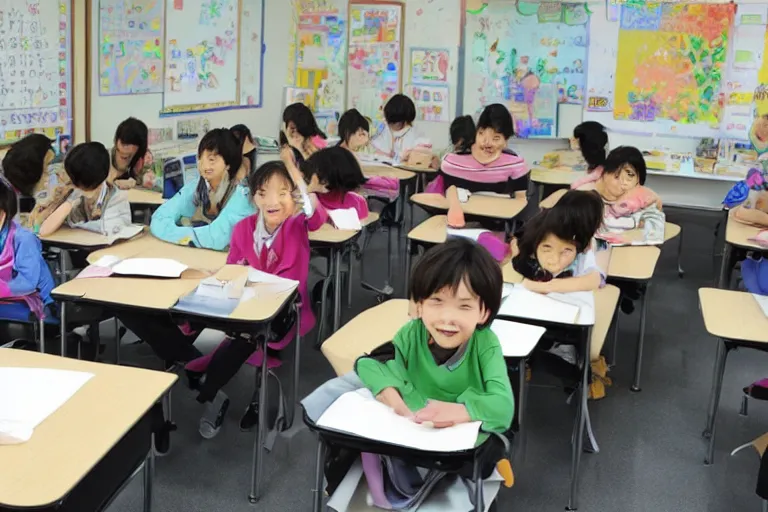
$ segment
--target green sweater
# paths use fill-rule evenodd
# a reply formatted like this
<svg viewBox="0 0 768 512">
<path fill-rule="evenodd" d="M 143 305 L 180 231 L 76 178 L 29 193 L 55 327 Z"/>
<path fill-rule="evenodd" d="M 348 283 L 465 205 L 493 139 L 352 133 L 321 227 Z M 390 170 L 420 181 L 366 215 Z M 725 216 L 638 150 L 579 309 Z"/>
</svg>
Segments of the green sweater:
<svg viewBox="0 0 768 512">
<path fill-rule="evenodd" d="M 451 366 L 437 364 L 428 345 L 430 338 L 427 328 L 421 320 L 412 320 L 400 329 L 394 338 L 395 358 L 383 363 L 365 356 L 357 360 L 355 370 L 359 377 L 375 396 L 389 386 L 397 389 L 408 407 L 415 412 L 426 406 L 427 399 L 464 404 L 473 421 L 481 421 L 483 431 L 503 433 L 510 427 L 514 413 L 514 400 L 505 362 L 498 338 L 489 328 L 476 330 L 468 342 L 462 358 Z"/>
</svg>

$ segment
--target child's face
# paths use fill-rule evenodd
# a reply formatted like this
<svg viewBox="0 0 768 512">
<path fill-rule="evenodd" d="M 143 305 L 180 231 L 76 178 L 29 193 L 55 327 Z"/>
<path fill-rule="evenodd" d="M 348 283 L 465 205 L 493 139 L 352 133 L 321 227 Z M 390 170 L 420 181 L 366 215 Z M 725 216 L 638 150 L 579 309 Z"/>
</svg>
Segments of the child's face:
<svg viewBox="0 0 768 512">
<path fill-rule="evenodd" d="M 283 130 L 289 142 L 293 147 L 300 148 L 304 142 L 304 138 L 298 131 L 294 122 L 289 122 L 284 125 Z"/>
<path fill-rule="evenodd" d="M 404 122 L 399 122 L 397 123 L 389 123 L 388 126 L 393 135 L 401 135 L 397 132 L 402 132 L 407 129 L 410 125 L 408 123 Z"/>
<path fill-rule="evenodd" d="M 351 150 L 356 151 L 362 148 L 368 144 L 369 140 L 369 133 L 365 130 L 360 128 L 349 138 L 348 145 Z"/>
<path fill-rule="evenodd" d="M 626 164 L 617 172 L 610 174 L 604 174 L 602 178 L 605 186 L 605 190 L 610 197 L 605 198 L 609 200 L 614 200 L 619 198 L 629 191 L 636 187 L 639 183 L 639 177 L 636 171 L 632 165 Z"/>
<path fill-rule="evenodd" d="M 294 213 L 296 207 L 296 203 L 292 193 L 293 188 L 293 184 L 288 182 L 284 177 L 275 175 L 270 178 L 256 193 L 253 199 L 260 212 L 264 219 L 267 229 L 271 232 L 279 226 Z"/>
<path fill-rule="evenodd" d="M 576 246 L 573 242 L 562 240 L 552 234 L 548 234 L 541 242 L 536 249 L 536 257 L 539 264 L 543 269 L 551 273 L 552 275 L 557 276 L 573 263 L 577 255 L 577 250 Z"/>
<path fill-rule="evenodd" d="M 206 150 L 198 157 L 198 169 L 201 176 L 204 179 L 209 183 L 216 184 L 220 183 L 224 176 L 228 171 L 228 167 L 221 155 L 214 151 Z"/>
<path fill-rule="evenodd" d="M 479 325 L 487 321 L 489 314 L 481 304 L 479 297 L 474 294 L 462 280 L 455 293 L 448 287 L 436 292 L 417 307 L 418 313 L 428 330 L 432 338 L 441 348 L 450 349 L 459 347 L 468 341 Z"/>
<path fill-rule="evenodd" d="M 119 139 L 116 144 L 115 153 L 115 158 L 118 165 L 122 168 L 124 168 L 128 166 L 133 158 L 136 154 L 138 150 L 138 146 L 129 144 L 125 144 Z"/>
<path fill-rule="evenodd" d="M 491 128 L 482 128 L 477 131 L 475 142 L 472 148 L 472 153 L 476 160 L 482 164 L 488 164 L 498 159 L 507 144 L 505 137 L 500 133 Z"/>
</svg>

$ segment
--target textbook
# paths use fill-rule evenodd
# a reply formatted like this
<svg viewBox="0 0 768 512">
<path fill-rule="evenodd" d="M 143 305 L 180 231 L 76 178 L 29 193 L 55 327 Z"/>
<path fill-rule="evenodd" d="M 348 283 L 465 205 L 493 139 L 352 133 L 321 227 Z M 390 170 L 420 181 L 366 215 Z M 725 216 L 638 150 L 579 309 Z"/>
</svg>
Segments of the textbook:
<svg viewBox="0 0 768 512">
<path fill-rule="evenodd" d="M 109 277 L 114 275 L 121 276 L 150 277 L 171 279 L 180 278 L 183 272 L 188 269 L 188 266 L 175 260 L 162 258 L 133 258 L 121 259 L 117 256 L 105 255 L 78 274 L 77 278 Z"/>
</svg>

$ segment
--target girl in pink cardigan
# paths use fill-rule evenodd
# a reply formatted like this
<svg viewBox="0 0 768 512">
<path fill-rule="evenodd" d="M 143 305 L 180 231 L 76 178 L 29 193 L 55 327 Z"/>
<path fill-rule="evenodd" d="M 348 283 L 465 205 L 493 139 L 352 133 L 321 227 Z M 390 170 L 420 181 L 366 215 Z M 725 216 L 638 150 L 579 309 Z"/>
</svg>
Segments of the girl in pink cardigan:
<svg viewBox="0 0 768 512">
<path fill-rule="evenodd" d="M 587 184 L 596 182 L 603 175 L 603 168 L 606 158 L 606 150 L 608 143 L 608 137 L 604 127 L 601 123 L 594 121 L 587 121 L 580 124 L 574 129 L 573 138 L 571 138 L 571 148 L 574 150 L 580 150 L 582 155 L 587 163 L 587 174 L 572 183 L 571 189 L 576 190 Z"/>
<path fill-rule="evenodd" d="M 302 336 L 314 328 L 315 318 L 308 304 L 307 285 L 310 255 L 308 232 L 318 229 L 326 222 L 327 216 L 323 210 L 316 207 L 316 198 L 309 195 L 300 176 L 293 176 L 282 162 L 274 161 L 265 164 L 249 177 L 249 187 L 252 198 L 259 212 L 242 220 L 234 227 L 227 263 L 248 266 L 281 277 L 299 282 L 300 314 L 300 328 Z M 245 361 L 257 368 L 261 366 L 264 355 L 251 340 L 239 337 L 226 339 L 213 353 L 190 362 L 186 368 L 193 384 L 200 383 L 198 401 L 209 405 L 200 422 L 200 434 L 206 438 L 213 438 L 220 429 L 229 401 L 221 389 L 237 372 Z M 270 368 L 280 366 L 279 352 L 295 339 L 295 316 L 292 311 L 282 315 L 272 322 L 272 340 L 268 344 L 268 364 Z M 241 428 L 248 429 L 258 423 L 258 403 L 254 400 L 248 407 L 241 421 Z"/>
</svg>

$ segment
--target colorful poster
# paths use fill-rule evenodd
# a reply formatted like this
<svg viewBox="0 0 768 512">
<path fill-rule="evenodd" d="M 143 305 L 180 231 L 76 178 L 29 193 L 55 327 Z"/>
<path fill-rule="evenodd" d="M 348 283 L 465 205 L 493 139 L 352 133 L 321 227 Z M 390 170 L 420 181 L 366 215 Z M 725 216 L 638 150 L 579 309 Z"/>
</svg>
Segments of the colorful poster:
<svg viewBox="0 0 768 512">
<path fill-rule="evenodd" d="M 382 118 L 382 107 L 389 97 L 400 91 L 402 76 L 401 34 L 403 5 L 377 4 L 352 4 L 350 6 L 349 21 L 349 36 L 347 74 L 347 104 L 349 108 L 357 108 L 363 114 L 380 123 Z"/>
<path fill-rule="evenodd" d="M 535 92 L 528 90 L 523 86 L 518 88 L 512 95 L 511 100 L 508 104 L 515 124 L 515 135 L 521 138 L 553 138 L 557 136 L 557 107 L 558 92 L 555 84 L 550 83 L 539 85 Z"/>
<path fill-rule="evenodd" d="M 447 85 L 439 85 L 409 84 L 405 90 L 405 94 L 412 98 L 416 106 L 417 120 L 423 121 L 449 123 L 452 121 L 450 113 L 449 88 Z"/>
<path fill-rule="evenodd" d="M 719 129 L 722 113 L 720 97 L 722 78 L 726 70 L 727 45 L 735 8 L 733 4 L 650 4 L 622 6 L 620 23 L 613 111 L 615 119 L 648 122 L 665 120 L 686 125 L 698 125 Z"/>
<path fill-rule="evenodd" d="M 166 6 L 166 48 L 164 92 L 164 112 L 180 107 L 185 108 L 190 106 L 203 105 L 215 107 L 235 106 L 239 104 L 238 89 L 238 67 L 239 2 L 235 0 L 184 0 L 182 8 L 177 10 L 169 1 Z"/>
<path fill-rule="evenodd" d="M 448 83 L 448 77 L 450 57 L 449 49 L 410 48 L 411 82 L 420 84 L 435 83 Z"/>
<path fill-rule="evenodd" d="M 127 94 L 158 93 L 163 91 L 163 2 L 159 0 L 99 0 L 99 94 L 103 96 Z"/>
</svg>

